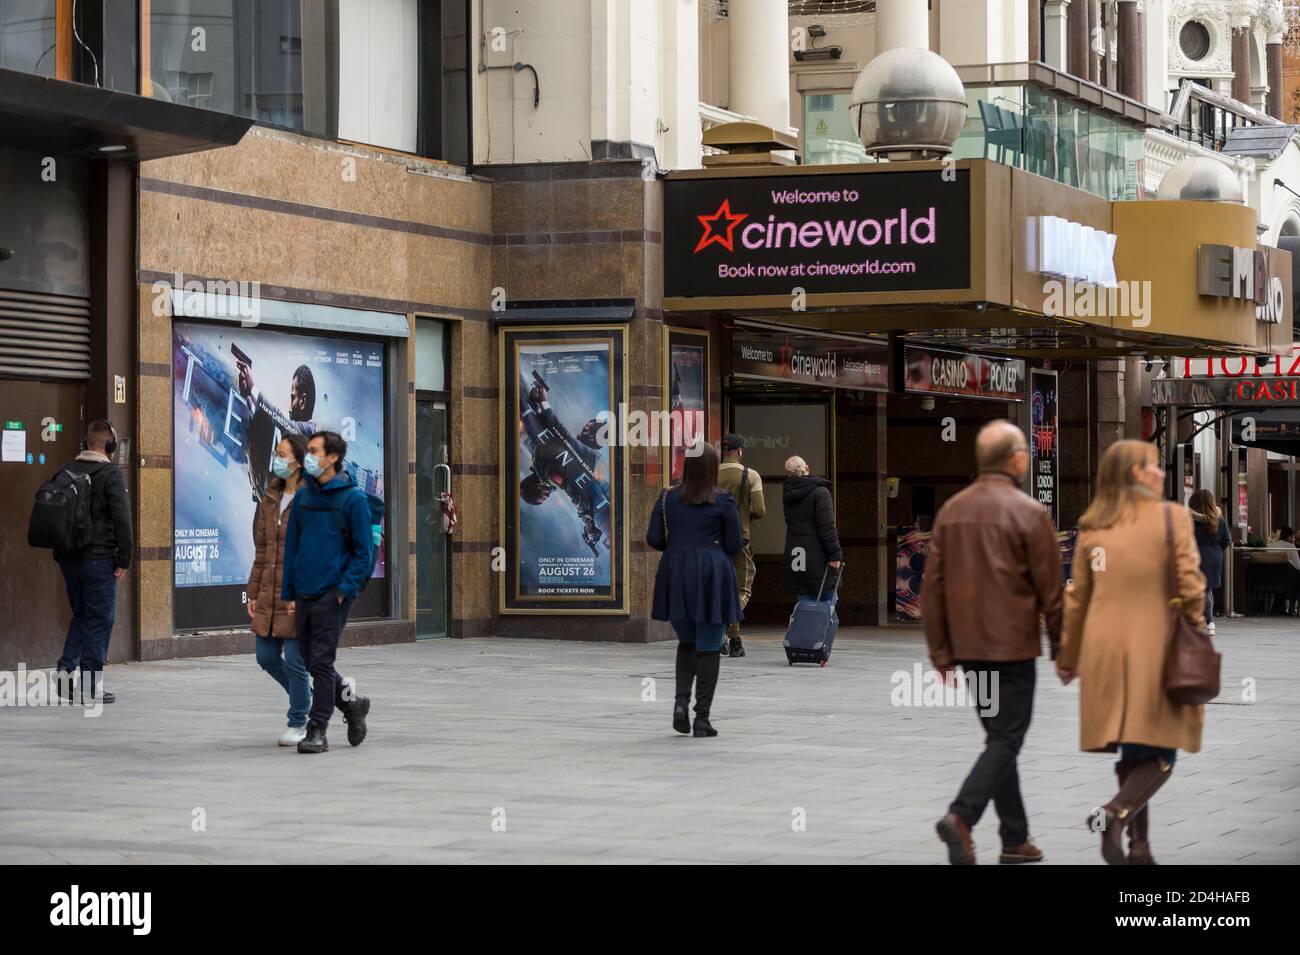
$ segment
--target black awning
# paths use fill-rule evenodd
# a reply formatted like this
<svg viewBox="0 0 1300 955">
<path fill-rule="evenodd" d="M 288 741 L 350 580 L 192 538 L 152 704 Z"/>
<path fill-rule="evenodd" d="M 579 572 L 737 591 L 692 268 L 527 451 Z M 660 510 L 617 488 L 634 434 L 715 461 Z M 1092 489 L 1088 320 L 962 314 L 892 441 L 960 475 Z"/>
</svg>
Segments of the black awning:
<svg viewBox="0 0 1300 955">
<path fill-rule="evenodd" d="M 0 69 L 0 145 L 89 158 L 148 160 L 237 144 L 252 123 L 251 119 L 7 69 Z"/>
<path fill-rule="evenodd" d="M 635 299 L 614 298 L 610 299 L 526 300 L 507 302 L 505 308 L 492 313 L 492 323 L 499 325 L 564 323 L 579 324 L 621 323 L 631 321 L 635 314 Z"/>
</svg>

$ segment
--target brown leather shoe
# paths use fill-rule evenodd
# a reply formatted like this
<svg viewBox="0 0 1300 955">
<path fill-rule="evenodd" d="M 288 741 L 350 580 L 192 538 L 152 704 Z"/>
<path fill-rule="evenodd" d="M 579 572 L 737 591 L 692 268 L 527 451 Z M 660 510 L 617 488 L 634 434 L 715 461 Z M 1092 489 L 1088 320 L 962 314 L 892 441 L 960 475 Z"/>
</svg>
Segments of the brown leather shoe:
<svg viewBox="0 0 1300 955">
<path fill-rule="evenodd" d="M 936 825 L 936 831 L 941 841 L 947 845 L 950 863 L 954 865 L 976 865 L 975 850 L 969 825 L 953 813 L 948 813 Z"/>
<path fill-rule="evenodd" d="M 999 858 L 999 864 L 1021 864 L 1041 862 L 1045 855 L 1031 840 L 1027 840 L 1023 844 L 1012 847 L 1004 847 Z"/>
</svg>

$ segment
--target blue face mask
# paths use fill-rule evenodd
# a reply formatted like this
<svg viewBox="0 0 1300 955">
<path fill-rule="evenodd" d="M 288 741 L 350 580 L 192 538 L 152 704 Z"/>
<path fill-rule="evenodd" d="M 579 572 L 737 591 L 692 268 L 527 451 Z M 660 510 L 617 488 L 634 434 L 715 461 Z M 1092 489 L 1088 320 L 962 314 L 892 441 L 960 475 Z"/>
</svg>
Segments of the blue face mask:
<svg viewBox="0 0 1300 955">
<path fill-rule="evenodd" d="M 325 469 L 321 462 L 320 458 L 314 454 L 309 452 L 305 457 L 304 468 L 308 475 L 314 478 L 319 478 L 323 473 Z"/>
<path fill-rule="evenodd" d="M 283 480 L 288 480 L 293 474 L 295 470 L 291 465 L 288 459 L 282 458 L 277 455 L 271 462 L 271 469 L 274 475 Z"/>
</svg>

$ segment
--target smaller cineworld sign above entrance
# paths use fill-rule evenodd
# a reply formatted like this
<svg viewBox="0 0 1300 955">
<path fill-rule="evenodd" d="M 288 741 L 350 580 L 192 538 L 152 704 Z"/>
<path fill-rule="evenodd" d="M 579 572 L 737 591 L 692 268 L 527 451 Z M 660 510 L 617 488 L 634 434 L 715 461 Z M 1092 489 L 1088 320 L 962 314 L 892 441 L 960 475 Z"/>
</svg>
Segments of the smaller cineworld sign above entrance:
<svg viewBox="0 0 1300 955">
<path fill-rule="evenodd" d="M 1198 293 L 1202 295 L 1250 301 L 1256 304 L 1256 320 L 1265 324 L 1281 324 L 1285 314 L 1285 291 L 1281 277 L 1270 276 L 1267 254 L 1261 250 L 1214 244 L 1200 244 L 1197 253 L 1197 279 Z"/>
</svg>

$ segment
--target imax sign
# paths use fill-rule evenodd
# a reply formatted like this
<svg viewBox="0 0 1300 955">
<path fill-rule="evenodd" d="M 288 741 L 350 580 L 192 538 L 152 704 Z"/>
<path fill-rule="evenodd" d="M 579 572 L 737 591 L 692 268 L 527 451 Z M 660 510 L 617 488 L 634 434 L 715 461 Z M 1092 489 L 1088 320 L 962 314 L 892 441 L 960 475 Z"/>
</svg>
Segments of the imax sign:
<svg viewBox="0 0 1300 955">
<path fill-rule="evenodd" d="M 1117 286 L 1114 264 L 1114 255 L 1117 239 L 1115 235 L 1056 216 L 1042 216 L 1034 218 L 1037 234 L 1037 271 L 1108 288 Z"/>
</svg>

